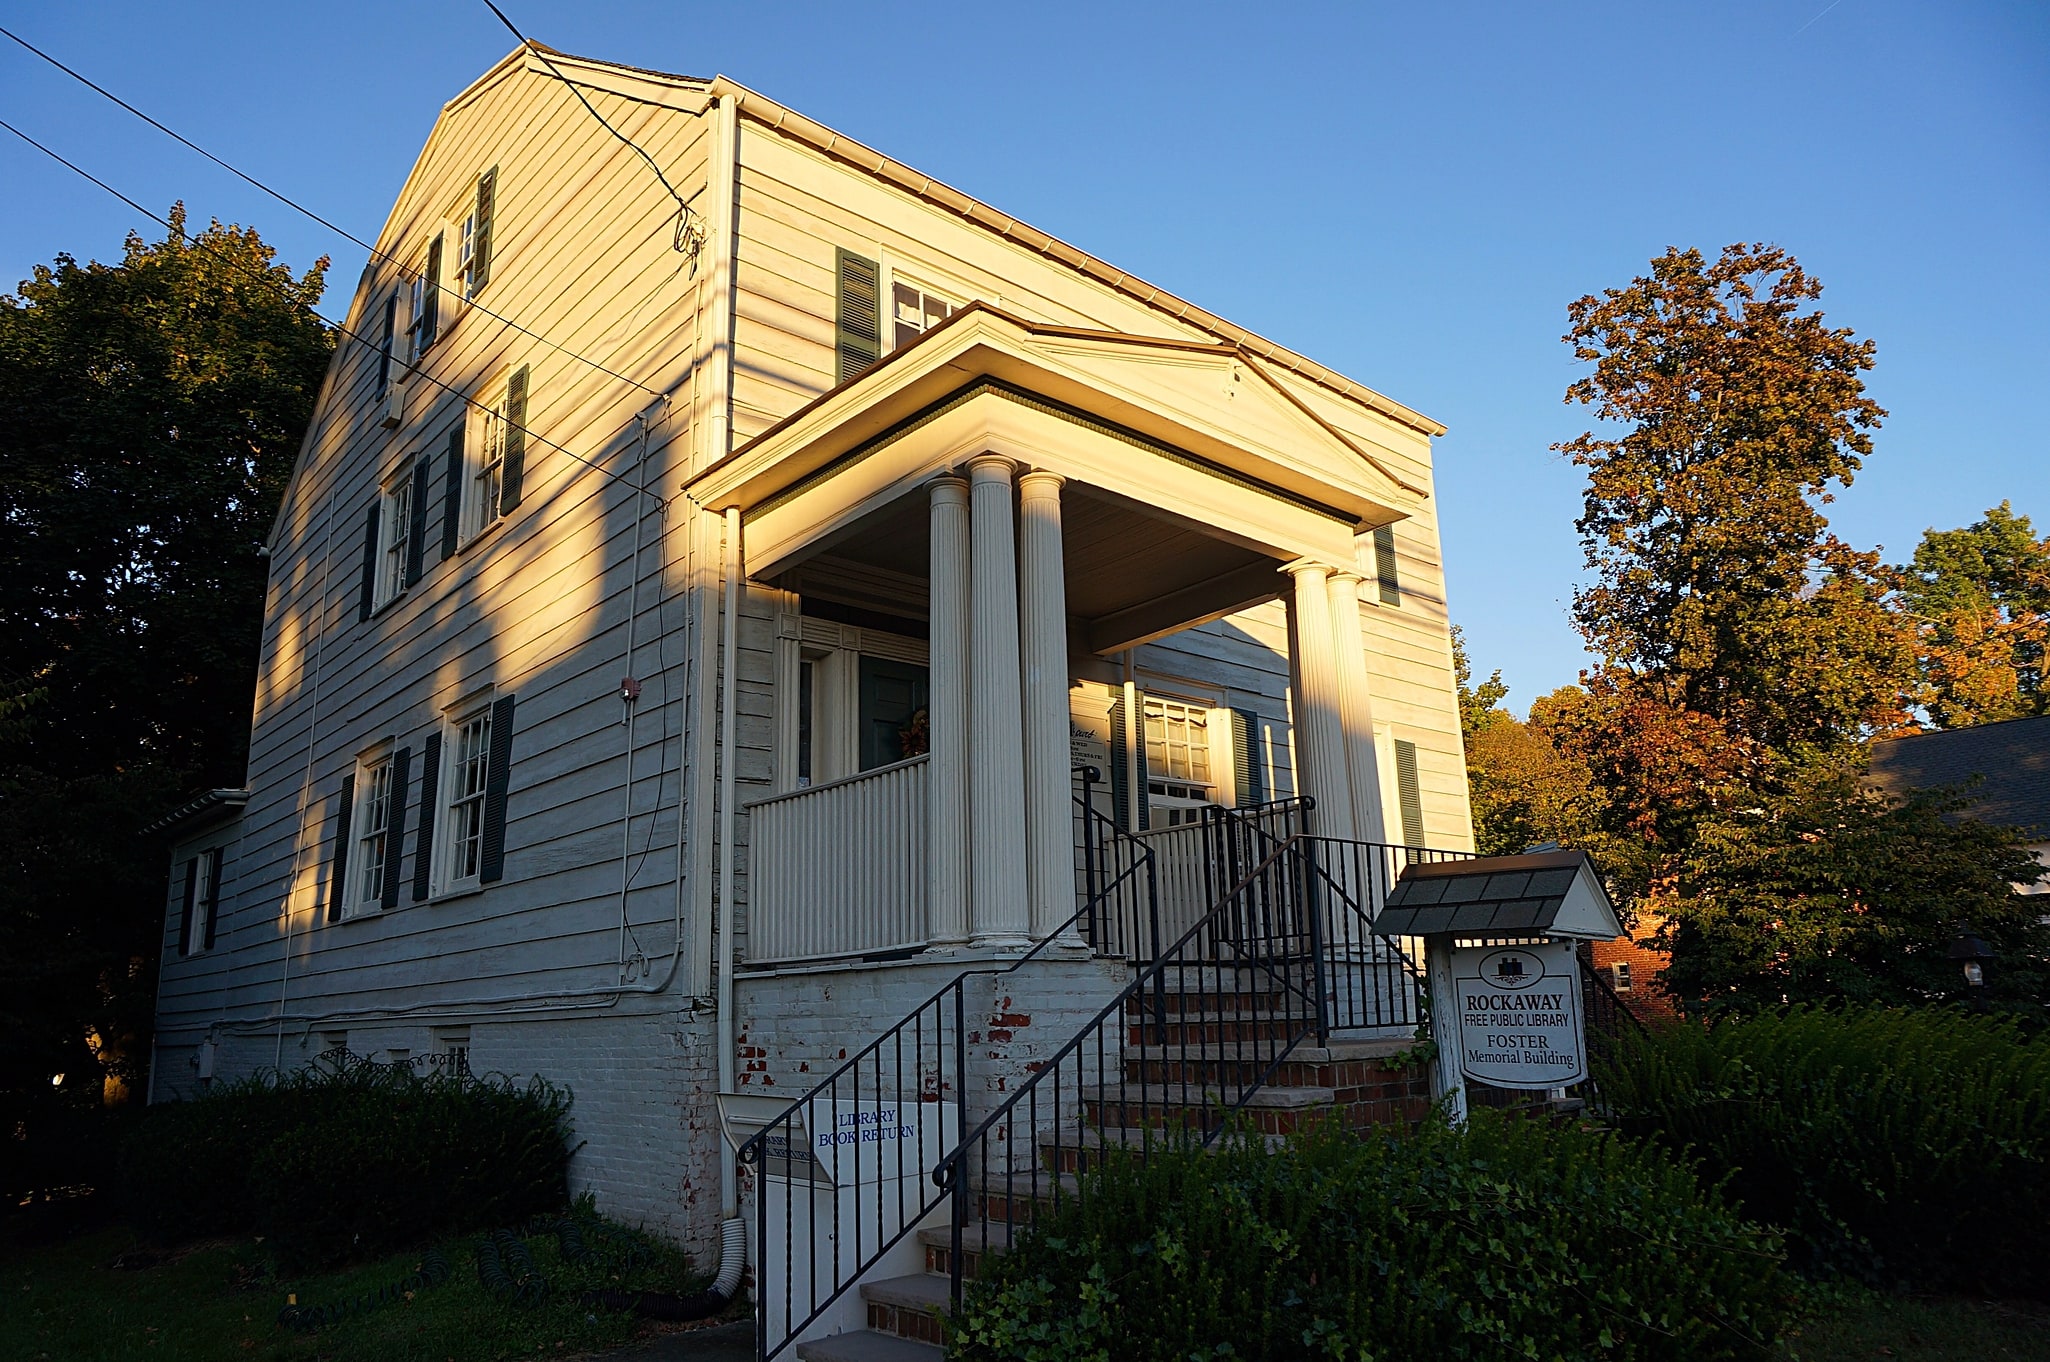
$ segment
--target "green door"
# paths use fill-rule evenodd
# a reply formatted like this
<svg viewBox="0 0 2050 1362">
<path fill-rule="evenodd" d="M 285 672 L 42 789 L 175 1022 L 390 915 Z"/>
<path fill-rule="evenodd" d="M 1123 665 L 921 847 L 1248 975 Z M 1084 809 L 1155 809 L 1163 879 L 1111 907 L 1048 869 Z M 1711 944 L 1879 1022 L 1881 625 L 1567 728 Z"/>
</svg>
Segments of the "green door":
<svg viewBox="0 0 2050 1362">
<path fill-rule="evenodd" d="M 864 656 L 859 659 L 858 710 L 860 769 L 865 771 L 924 752 L 924 715 L 928 702 L 928 669 L 920 666 Z M 906 747 L 907 730 L 913 729 L 916 718 L 917 733 L 908 752 Z"/>
</svg>

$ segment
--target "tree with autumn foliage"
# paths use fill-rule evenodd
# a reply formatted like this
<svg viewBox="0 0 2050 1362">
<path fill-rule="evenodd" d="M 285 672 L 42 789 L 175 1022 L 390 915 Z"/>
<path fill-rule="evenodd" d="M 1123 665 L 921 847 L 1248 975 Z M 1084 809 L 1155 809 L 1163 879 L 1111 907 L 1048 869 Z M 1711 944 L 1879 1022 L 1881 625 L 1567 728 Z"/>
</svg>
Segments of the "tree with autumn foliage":
<svg viewBox="0 0 2050 1362">
<path fill-rule="evenodd" d="M 2030 521 L 2004 501 L 1973 525 L 1949 531 L 1927 530 L 1908 565 L 1895 569 L 1898 597 L 1916 632 L 1919 661 L 1919 707 L 1937 727 L 1947 728 L 2050 714 L 2050 534 L 2038 540 Z"/>
<path fill-rule="evenodd" d="M 1694 1008 L 1852 997 L 1908 1002 L 1940 996 L 1941 979 L 1929 971 L 1962 922 L 1995 923 L 2017 962 L 2050 959 L 2050 937 L 2008 884 L 2032 873 L 2014 832 L 1946 819 L 1941 794 L 1892 806 L 1859 783 L 1866 741 L 1913 725 L 1917 706 L 2011 703 L 2040 694 L 2041 650 L 2032 650 L 2034 544 L 1996 517 L 1955 537 L 1930 536 L 1911 569 L 1893 570 L 1832 534 L 1822 508 L 1861 470 L 1884 412 L 1863 390 L 1876 347 L 1824 321 L 1820 284 L 1779 247 L 1735 244 L 1713 262 L 1697 250 L 1668 249 L 1635 281 L 1573 302 L 1566 341 L 1590 370 L 1567 390 L 1567 402 L 1592 409 L 1597 425 L 1555 447 L 1588 472 L 1579 530 L 1592 582 L 1574 595 L 1575 624 L 1598 659 L 1582 681 L 1535 704 L 1525 726 L 1545 746 L 1544 773 L 1516 791 L 1486 790 L 1484 823 L 1510 809 L 1574 807 L 1592 811 L 1594 826 L 1578 835 L 1627 905 L 1658 914 L 1676 993 Z M 2006 667 L 2013 684 L 1965 686 L 1950 679 L 1963 666 L 1931 668 L 1932 641 Z M 1484 739 L 1472 743 L 1488 786 L 1510 770 Z M 1554 790 L 1560 772 L 1586 773 L 1587 798 L 1561 802 Z M 2022 990 L 2042 989 L 2042 969 L 2007 969 Z M 1929 611 L 1923 619 L 1895 607 L 1918 591 Z"/>
</svg>

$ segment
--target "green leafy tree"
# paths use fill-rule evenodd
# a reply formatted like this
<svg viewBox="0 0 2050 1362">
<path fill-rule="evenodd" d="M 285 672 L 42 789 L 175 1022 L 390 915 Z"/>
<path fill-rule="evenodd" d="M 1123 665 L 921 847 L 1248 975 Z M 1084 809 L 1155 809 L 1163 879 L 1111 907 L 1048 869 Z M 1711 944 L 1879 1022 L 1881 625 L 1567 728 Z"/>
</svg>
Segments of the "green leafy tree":
<svg viewBox="0 0 2050 1362">
<path fill-rule="evenodd" d="M 1964 997 L 1967 984 L 1947 950 L 1963 926 L 1973 927 L 1998 953 L 1986 989 L 1992 1004 L 2042 1020 L 2043 999 L 2050 994 L 2050 931 L 2042 923 L 2040 901 L 2013 891 L 2042 873 L 2015 830 L 1952 817 L 1965 801 L 1954 794 L 1921 791 L 1904 801 L 1888 800 L 1861 783 L 1862 757 L 1853 755 L 1806 765 L 1786 786 L 1705 820 L 1673 865 L 1673 890 L 1662 898 L 1663 942 L 1672 953 L 1665 980 L 1686 1007 L 1699 1012 L 1751 1012 L 1785 1003 L 1830 1000 L 1885 1004 L 1926 1004 Z"/>
<path fill-rule="evenodd" d="M 2050 535 L 2038 539 L 2028 517 L 2015 515 L 2005 500 L 1975 524 L 1951 531 L 1927 530 L 1908 565 L 1896 570 L 1899 599 L 1917 627 L 1921 688 L 1918 697 L 1931 722 L 1945 728 L 2050 714 Z"/>
<path fill-rule="evenodd" d="M 1575 593 L 1574 618 L 1616 691 L 1709 718 L 1732 739 L 1781 751 L 1854 741 L 1871 727 L 1899 724 L 1914 665 L 1911 640 L 1887 607 L 1876 556 L 1855 550 L 1832 535 L 1820 508 L 1859 471 L 1884 412 L 1864 391 L 1862 374 L 1873 366 L 1874 343 L 1826 324 L 1814 306 L 1822 287 L 1777 247 L 1732 245 L 1712 264 L 1697 250 L 1670 249 L 1651 262 L 1651 274 L 1572 303 L 1567 341 L 1592 371 L 1568 387 L 1567 402 L 1591 407 L 1601 425 L 1555 447 L 1589 472 L 1579 529 L 1593 583 Z"/>
<path fill-rule="evenodd" d="M 49 1095 L 53 1073 L 96 1100 L 101 1069 L 123 1080 L 139 1077 L 163 914 L 164 848 L 137 833 L 192 790 L 243 782 L 266 568 L 261 550 L 331 353 L 330 338 L 308 310 L 323 291 L 325 260 L 295 277 L 252 230 L 216 224 L 188 239 L 180 206 L 163 241 L 130 236 L 119 264 L 81 264 L 63 255 L 0 300 L 0 615 L 0 933 L 0 1091 Z"/>
</svg>

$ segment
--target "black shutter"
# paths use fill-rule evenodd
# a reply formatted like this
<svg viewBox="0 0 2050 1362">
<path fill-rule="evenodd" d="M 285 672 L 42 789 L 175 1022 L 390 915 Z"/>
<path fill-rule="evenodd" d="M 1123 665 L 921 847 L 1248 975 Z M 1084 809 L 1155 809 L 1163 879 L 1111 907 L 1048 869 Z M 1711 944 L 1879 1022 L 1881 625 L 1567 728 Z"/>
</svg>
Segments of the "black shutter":
<svg viewBox="0 0 2050 1362">
<path fill-rule="evenodd" d="M 410 749 L 400 747 L 393 756 L 386 837 L 381 907 L 388 910 L 397 906 L 399 898 L 399 882 L 402 860 L 410 761 Z"/>
<path fill-rule="evenodd" d="M 204 910 L 201 949 L 211 949 L 215 942 L 220 895 L 221 879 L 224 851 L 217 846 L 204 853 L 204 871 L 202 877 L 201 905 Z"/>
<path fill-rule="evenodd" d="M 178 952 L 181 957 L 190 954 L 198 880 L 198 858 L 186 861 L 181 920 L 178 941 Z"/>
<path fill-rule="evenodd" d="M 380 499 L 371 501 L 366 513 L 359 598 L 359 622 L 367 621 L 372 614 L 379 542 Z"/>
<path fill-rule="evenodd" d="M 1261 804 L 1266 801 L 1263 766 L 1258 753 L 1259 720 L 1256 713 L 1247 709 L 1232 709 L 1232 723 L 1235 788 L 1242 807 Z"/>
<path fill-rule="evenodd" d="M 495 203 L 495 181 L 497 168 L 493 167 L 478 178 L 470 271 L 469 292 L 473 298 L 489 280 Z"/>
<path fill-rule="evenodd" d="M 1143 723 L 1144 707 L 1143 693 L 1135 689 L 1121 694 L 1113 702 L 1110 713 L 1111 740 L 1110 749 L 1111 781 L 1115 821 L 1128 831 L 1145 830 L 1151 822 Z M 1126 705 L 1124 694 L 1133 695 L 1134 705 Z"/>
<path fill-rule="evenodd" d="M 486 780 L 479 877 L 483 884 L 503 879 L 508 784 L 515 697 L 508 695 L 494 701 L 491 712 L 490 744 Z"/>
<path fill-rule="evenodd" d="M 836 254 L 836 383 L 844 383 L 875 363 L 880 353 L 880 321 L 879 267 L 876 261 L 853 253 L 842 248 Z"/>
<path fill-rule="evenodd" d="M 346 891 L 351 828 L 355 787 L 355 776 L 352 772 L 342 778 L 332 857 L 326 919 L 330 924 L 339 920 Z"/>
<path fill-rule="evenodd" d="M 1373 531 L 1374 554 L 1380 601 L 1385 604 L 1400 606 L 1401 596 L 1393 526 L 1382 526 Z"/>
<path fill-rule="evenodd" d="M 395 292 L 386 301 L 376 380 L 376 392 L 380 397 L 388 391 L 396 334 L 396 320 L 398 308 L 398 297 Z"/>
<path fill-rule="evenodd" d="M 444 561 L 455 554 L 459 541 L 464 472 L 464 423 L 460 418 L 448 434 L 445 460 L 444 501 L 441 541 L 441 554 Z"/>
<path fill-rule="evenodd" d="M 442 742 L 442 736 L 437 732 L 427 738 L 423 747 L 419 820 L 415 849 L 415 860 L 412 884 L 412 900 L 417 903 L 427 899 L 431 890 L 433 840 L 437 821 L 439 764 Z"/>
<path fill-rule="evenodd" d="M 405 585 L 410 588 L 422 577 L 424 562 L 424 541 L 427 524 L 427 512 L 426 505 L 431 483 L 431 463 L 426 456 L 417 458 L 412 471 L 412 494 L 407 559 L 405 567 Z"/>
<path fill-rule="evenodd" d="M 424 280 L 422 310 L 419 327 L 418 351 L 423 354 L 431 347 L 438 335 L 439 306 L 444 240 L 443 235 L 437 234 L 430 243 L 423 274 Z"/>
<path fill-rule="evenodd" d="M 521 501 L 528 404 L 529 371 L 527 366 L 521 366 L 508 377 L 504 418 L 504 434 L 499 515 L 509 515 Z"/>
<path fill-rule="evenodd" d="M 1417 752 L 1415 744 L 1409 740 L 1395 739 L 1394 744 L 1402 839 L 1405 846 L 1420 847 L 1424 845 L 1424 839 Z"/>
</svg>

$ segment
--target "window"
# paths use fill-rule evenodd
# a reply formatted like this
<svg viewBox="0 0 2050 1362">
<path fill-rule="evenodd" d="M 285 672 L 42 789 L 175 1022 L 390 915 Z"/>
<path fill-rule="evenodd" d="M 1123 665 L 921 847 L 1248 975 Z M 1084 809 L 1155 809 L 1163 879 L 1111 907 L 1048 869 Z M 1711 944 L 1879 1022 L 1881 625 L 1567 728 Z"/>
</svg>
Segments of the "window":
<svg viewBox="0 0 2050 1362">
<path fill-rule="evenodd" d="M 421 270 L 409 282 L 409 360 L 417 360 L 428 352 L 438 336 L 444 235 L 438 233 L 429 243 Z"/>
<path fill-rule="evenodd" d="M 469 1059 L 471 1042 L 471 1029 L 465 1026 L 436 1027 L 434 1034 L 436 1050 L 430 1061 L 447 1074 L 466 1078 L 470 1073 Z"/>
<path fill-rule="evenodd" d="M 521 496 L 528 403 L 528 369 L 523 366 L 511 372 L 479 405 L 473 420 L 466 423 L 469 430 L 465 483 L 459 494 L 461 509 L 461 543 L 472 541 L 518 505 Z"/>
<path fill-rule="evenodd" d="M 224 849 L 217 846 L 200 851 L 186 863 L 183 909 L 178 942 L 179 955 L 189 955 L 210 949 L 214 942 Z"/>
<path fill-rule="evenodd" d="M 415 508 L 415 476 L 410 464 L 401 469 L 384 487 L 379 514 L 380 544 L 374 607 L 381 607 L 400 595 L 411 582 L 409 567 L 414 558 Z"/>
<path fill-rule="evenodd" d="M 1149 698 L 1144 703 L 1144 728 L 1148 797 L 1152 827 L 1174 826 L 1201 821 L 1203 809 L 1217 801 L 1212 775 L 1208 708 Z"/>
<path fill-rule="evenodd" d="M 1632 966 L 1628 963 L 1619 962 L 1611 965 L 1614 992 L 1623 993 L 1632 991 Z"/>
<path fill-rule="evenodd" d="M 396 787 L 394 758 L 389 753 L 362 763 L 356 784 L 359 806 L 354 819 L 357 831 L 354 892 L 347 898 L 343 916 L 379 910 L 384 904 L 395 803 L 403 795 Z"/>
<path fill-rule="evenodd" d="M 496 167 L 478 176 L 473 197 L 450 217 L 458 220 L 455 228 L 457 259 L 455 274 L 459 296 L 464 303 L 475 298 L 489 280 L 495 195 Z"/>
<path fill-rule="evenodd" d="M 443 889 L 453 891 L 478 884 L 483 864 L 487 786 L 490 760 L 492 714 L 488 705 L 466 713 L 452 725 L 443 824 L 444 864 Z"/>
<path fill-rule="evenodd" d="M 892 282 L 893 348 L 903 347 L 959 310 L 957 305 L 915 284 L 899 279 Z"/>
</svg>

